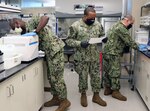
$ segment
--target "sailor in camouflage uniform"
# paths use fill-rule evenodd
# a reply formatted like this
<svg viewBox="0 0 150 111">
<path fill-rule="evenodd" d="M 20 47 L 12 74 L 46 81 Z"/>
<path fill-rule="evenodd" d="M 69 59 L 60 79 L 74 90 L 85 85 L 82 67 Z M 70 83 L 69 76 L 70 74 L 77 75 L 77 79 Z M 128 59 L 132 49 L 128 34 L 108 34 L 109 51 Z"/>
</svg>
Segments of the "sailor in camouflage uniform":
<svg viewBox="0 0 150 111">
<path fill-rule="evenodd" d="M 63 75 L 64 71 L 64 59 L 63 48 L 65 44 L 58 38 L 54 35 L 49 26 L 46 25 L 49 19 L 47 16 L 42 16 L 41 18 L 39 17 L 33 17 L 29 22 L 25 24 L 22 20 L 18 19 L 13 19 L 10 25 L 11 25 L 13 29 L 13 26 L 17 27 L 21 27 L 22 29 L 26 29 L 26 31 L 32 32 L 35 28 L 36 30 L 34 31 L 38 34 L 39 38 L 39 49 L 45 52 L 47 68 L 47 71 L 49 82 L 51 86 L 51 93 L 53 96 L 53 98 L 49 101 L 44 104 L 45 107 L 48 107 L 57 105 L 59 106 L 57 110 L 55 111 L 64 111 L 70 106 L 70 102 L 67 99 L 67 91 Z M 32 33 L 28 33 L 27 34 L 32 35 Z M 15 23 L 15 25 L 12 24 Z"/>
<path fill-rule="evenodd" d="M 104 35 L 103 29 L 101 25 L 98 21 L 95 20 L 96 14 L 95 10 L 91 7 L 89 7 L 85 9 L 84 13 L 84 17 L 78 21 L 77 21 L 70 26 L 68 33 L 68 37 L 66 41 L 67 45 L 68 45 L 75 48 L 74 60 L 75 62 L 75 70 L 79 75 L 79 91 L 81 94 L 81 104 L 83 107 L 87 107 L 87 99 L 86 92 L 88 89 L 88 74 L 90 75 L 91 81 L 91 85 L 93 93 L 94 93 L 92 101 L 100 105 L 105 106 L 107 105 L 105 101 L 104 101 L 100 98 L 99 93 L 101 88 L 100 81 L 100 71 L 99 54 L 99 50 L 97 44 L 92 44 L 91 46 L 88 42 L 90 38 L 97 38 L 102 36 L 103 35 Z"/>
<path fill-rule="evenodd" d="M 136 49 L 138 48 L 137 44 L 133 41 L 131 36 L 130 35 L 128 30 L 131 28 L 134 21 L 133 17 L 130 15 L 128 15 L 123 18 L 123 19 L 112 26 L 110 30 L 109 30 L 107 34 L 108 40 L 104 47 L 103 52 L 104 74 L 105 88 L 104 95 L 108 95 L 112 94 L 112 98 L 113 97 L 120 100 L 125 101 L 128 99 L 119 92 L 120 86 L 120 82 L 121 68 L 120 59 L 123 54 L 123 50 L 125 46 L 128 46 L 133 48 Z"/>
</svg>

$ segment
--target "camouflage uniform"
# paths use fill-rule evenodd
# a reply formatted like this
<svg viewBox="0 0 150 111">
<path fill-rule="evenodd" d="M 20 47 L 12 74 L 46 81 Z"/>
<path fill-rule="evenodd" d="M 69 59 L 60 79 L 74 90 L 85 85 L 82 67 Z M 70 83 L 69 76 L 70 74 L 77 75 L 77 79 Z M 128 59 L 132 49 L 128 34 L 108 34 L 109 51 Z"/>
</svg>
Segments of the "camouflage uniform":
<svg viewBox="0 0 150 111">
<path fill-rule="evenodd" d="M 63 41 L 62 41 L 54 35 L 49 26 L 45 26 L 44 29 L 41 30 L 38 35 L 39 37 L 39 49 L 45 52 L 46 58 L 47 67 L 47 71 L 49 82 L 51 86 L 51 91 L 52 95 L 58 95 L 60 99 L 64 99 L 67 98 L 67 91 L 63 76 L 64 70 L 64 58 L 63 49 L 64 45 L 65 45 Z M 27 26 L 29 31 L 33 31 L 37 26 L 39 22 L 39 17 L 35 17 L 30 21 L 28 22 Z"/>
<path fill-rule="evenodd" d="M 90 39 L 91 38 L 97 38 L 103 35 L 104 35 L 103 29 L 100 23 L 96 21 L 95 21 L 93 25 L 90 26 L 86 25 L 82 19 L 79 20 L 72 24 L 72 25 L 69 29 L 68 34 L 68 38 L 66 41 L 67 45 L 68 45 L 75 48 L 74 60 L 75 62 L 75 70 L 79 75 L 79 92 L 82 92 L 87 90 L 88 88 L 88 74 L 90 74 L 91 80 L 92 91 L 95 92 L 99 92 L 100 90 L 100 73 L 99 68 L 100 70 L 99 63 L 99 50 L 97 44 L 89 45 L 86 49 L 81 47 L 80 45 L 81 41 L 85 41 Z"/>
<path fill-rule="evenodd" d="M 128 46 L 133 48 L 136 49 L 138 48 L 137 44 L 133 41 L 129 33 L 129 32 L 123 24 L 119 21 L 114 25 L 112 27 L 108 32 L 108 40 L 105 46 L 104 47 L 103 52 L 104 68 L 105 84 L 106 87 L 111 87 L 112 90 L 116 90 L 120 89 L 120 80 L 119 80 L 121 73 L 121 69 L 120 58 L 123 54 L 123 50 L 125 46 Z"/>
</svg>

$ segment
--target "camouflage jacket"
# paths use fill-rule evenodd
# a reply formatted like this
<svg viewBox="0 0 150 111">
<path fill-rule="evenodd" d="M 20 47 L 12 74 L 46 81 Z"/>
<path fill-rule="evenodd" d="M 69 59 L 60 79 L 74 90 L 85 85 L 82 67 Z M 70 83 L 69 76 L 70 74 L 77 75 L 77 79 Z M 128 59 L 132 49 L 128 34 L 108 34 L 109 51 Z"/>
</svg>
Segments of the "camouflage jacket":
<svg viewBox="0 0 150 111">
<path fill-rule="evenodd" d="M 74 60 L 81 61 L 95 61 L 99 60 L 99 49 L 97 45 L 98 44 L 89 45 L 86 49 L 81 47 L 80 45 L 81 41 L 85 41 L 90 39 L 91 38 L 97 38 L 102 36 L 103 35 L 104 35 L 103 29 L 101 25 L 98 21 L 95 21 L 93 25 L 90 26 L 86 25 L 82 19 L 79 19 L 81 20 L 74 22 L 76 23 L 73 23 L 69 29 L 68 33 L 68 37 L 66 41 L 67 45 L 68 45 L 75 48 Z"/>
<path fill-rule="evenodd" d="M 112 26 L 111 30 L 110 28 L 107 34 L 108 40 L 106 44 L 103 49 L 103 53 L 113 55 L 117 55 L 119 56 L 123 54 L 123 50 L 125 46 L 128 46 L 133 48 L 136 49 L 138 48 L 137 44 L 133 41 L 131 36 L 130 36 L 129 32 L 126 28 L 121 22 L 120 20 L 119 22 L 118 22 Z"/>
<path fill-rule="evenodd" d="M 45 51 L 46 55 L 48 52 L 49 56 L 50 56 L 52 57 L 63 48 L 65 44 L 64 43 L 63 41 L 54 35 L 50 27 L 49 26 L 45 26 L 38 34 L 39 38 L 39 49 L 43 51 Z M 33 19 L 32 19 L 27 23 L 27 27 L 30 32 L 34 30 L 38 25 L 40 18 L 38 17 L 33 17 Z"/>
</svg>

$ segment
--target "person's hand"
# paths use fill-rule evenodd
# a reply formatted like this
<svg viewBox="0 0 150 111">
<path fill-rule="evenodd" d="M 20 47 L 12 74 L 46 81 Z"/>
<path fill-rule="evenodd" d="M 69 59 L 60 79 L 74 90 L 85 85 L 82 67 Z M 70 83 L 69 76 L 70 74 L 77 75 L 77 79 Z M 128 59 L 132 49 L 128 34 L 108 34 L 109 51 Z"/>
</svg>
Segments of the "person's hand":
<svg viewBox="0 0 150 111">
<path fill-rule="evenodd" d="M 81 46 L 82 48 L 86 48 L 90 45 L 88 41 L 81 41 Z"/>
<path fill-rule="evenodd" d="M 106 43 L 108 39 L 108 37 L 105 38 L 101 41 L 104 43 Z"/>
<path fill-rule="evenodd" d="M 30 33 L 26 33 L 21 36 L 36 36 L 38 34 L 35 32 L 28 32 Z"/>
</svg>

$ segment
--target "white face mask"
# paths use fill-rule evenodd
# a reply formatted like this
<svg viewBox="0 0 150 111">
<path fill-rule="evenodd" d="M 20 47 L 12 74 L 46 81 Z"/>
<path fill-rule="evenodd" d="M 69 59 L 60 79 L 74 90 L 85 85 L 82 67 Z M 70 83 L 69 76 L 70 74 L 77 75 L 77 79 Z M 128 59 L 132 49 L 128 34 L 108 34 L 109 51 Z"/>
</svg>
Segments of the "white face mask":
<svg viewBox="0 0 150 111">
<path fill-rule="evenodd" d="M 22 28 L 21 27 L 17 28 L 16 26 L 15 30 L 14 30 L 16 34 L 21 34 L 22 30 Z"/>
</svg>

